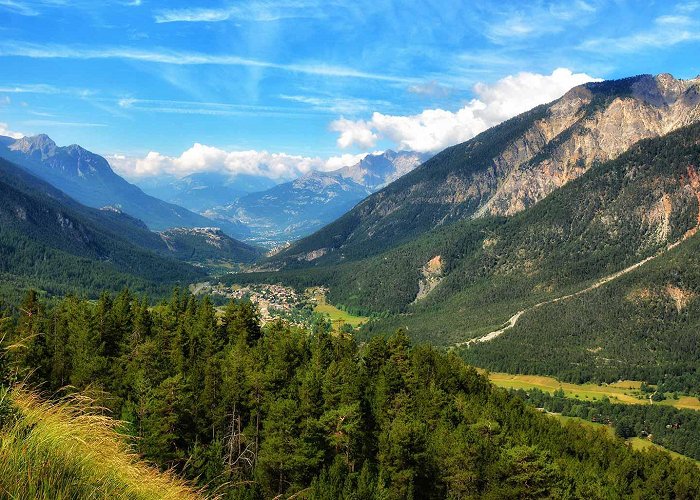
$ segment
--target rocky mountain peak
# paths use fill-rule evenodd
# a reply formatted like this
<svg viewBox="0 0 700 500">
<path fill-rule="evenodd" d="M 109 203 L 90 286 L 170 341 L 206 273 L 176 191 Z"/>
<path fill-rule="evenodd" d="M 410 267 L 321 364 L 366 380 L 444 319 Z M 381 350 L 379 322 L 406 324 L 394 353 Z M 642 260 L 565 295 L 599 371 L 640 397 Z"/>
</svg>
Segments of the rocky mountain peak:
<svg viewBox="0 0 700 500">
<path fill-rule="evenodd" d="M 34 136 L 30 136 L 19 139 L 9 146 L 10 150 L 21 152 L 25 154 L 40 156 L 43 159 L 48 157 L 54 154 L 57 148 L 56 144 L 47 134 L 41 134 Z"/>
<path fill-rule="evenodd" d="M 337 170 L 333 173 L 367 187 L 372 190 L 379 189 L 409 172 L 428 159 L 429 155 L 408 151 L 398 151 L 388 150 L 380 153 L 370 153 L 358 163 Z"/>
<path fill-rule="evenodd" d="M 632 85 L 633 96 L 649 104 L 659 107 L 672 105 L 688 91 L 692 87 L 698 85 L 697 80 L 682 80 L 674 78 L 670 73 L 663 73 L 655 76 L 647 75 Z"/>
<path fill-rule="evenodd" d="M 290 256 L 298 249 L 305 252 L 326 248 L 335 248 L 350 252 L 362 247 L 369 238 L 382 238 L 387 249 L 405 235 L 428 231 L 438 225 L 462 219 L 489 216 L 509 216 L 525 210 L 562 186 L 586 173 L 593 165 L 615 159 L 640 140 L 655 138 L 700 121 L 700 80 L 679 80 L 667 74 L 657 75 L 638 75 L 623 79 L 588 83 L 570 90 L 561 98 L 547 105 L 539 106 L 486 131 L 467 142 L 446 149 L 384 190 L 378 192 L 357 206 L 352 215 L 343 219 L 343 224 L 353 221 L 353 228 L 329 226 L 322 235 L 302 240 L 283 253 Z M 400 221 L 396 213 L 405 214 Z M 350 234 L 341 238 L 338 234 Z"/>
</svg>

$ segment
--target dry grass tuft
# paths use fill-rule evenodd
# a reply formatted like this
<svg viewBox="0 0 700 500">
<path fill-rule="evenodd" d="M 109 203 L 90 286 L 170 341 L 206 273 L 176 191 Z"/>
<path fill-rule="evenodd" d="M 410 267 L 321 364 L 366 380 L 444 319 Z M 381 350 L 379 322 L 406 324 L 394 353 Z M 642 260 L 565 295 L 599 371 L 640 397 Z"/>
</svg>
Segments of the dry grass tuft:
<svg viewBox="0 0 700 500">
<path fill-rule="evenodd" d="M 120 422 L 109 417 L 91 412 L 88 407 L 89 402 L 73 398 L 55 402 L 44 401 L 32 391 L 20 387 L 0 393 L 0 410 L 9 408 L 11 412 L 0 413 L 0 497 L 16 499 L 58 499 L 91 498 L 130 499 L 194 499 L 203 498 L 202 494 L 170 473 L 163 473 L 141 461 L 117 430 Z"/>
</svg>

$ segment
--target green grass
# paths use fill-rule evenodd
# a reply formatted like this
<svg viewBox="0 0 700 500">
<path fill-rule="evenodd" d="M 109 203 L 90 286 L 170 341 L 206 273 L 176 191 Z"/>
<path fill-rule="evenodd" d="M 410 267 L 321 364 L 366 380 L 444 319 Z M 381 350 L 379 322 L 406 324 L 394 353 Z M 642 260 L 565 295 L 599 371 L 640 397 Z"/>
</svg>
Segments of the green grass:
<svg viewBox="0 0 700 500">
<path fill-rule="evenodd" d="M 91 413 L 80 407 L 76 400 L 51 403 L 43 401 L 34 394 L 21 389 L 0 391 L 0 497 L 20 500 L 39 499 L 53 500 L 87 498 L 132 499 L 194 499 L 202 497 L 197 491 L 171 474 L 161 472 L 142 462 L 116 430 L 120 423 L 106 416 Z"/>
<path fill-rule="evenodd" d="M 622 383 L 605 385 L 587 384 L 577 384 L 561 382 L 552 377 L 533 375 L 517 375 L 494 372 L 489 374 L 489 378 L 492 383 L 500 387 L 526 390 L 535 388 L 551 393 L 561 388 L 567 397 L 585 400 L 598 400 L 606 397 L 617 402 L 631 404 L 643 404 L 648 403 L 648 399 L 640 398 L 633 387 L 639 387 L 639 382 L 629 381 Z"/>
<path fill-rule="evenodd" d="M 357 328 L 368 321 L 369 318 L 361 316 L 355 316 L 332 305 L 328 304 L 324 293 L 323 293 L 317 289 L 310 291 L 316 304 L 314 308 L 314 311 L 321 314 L 327 315 L 333 324 L 334 330 L 338 330 L 345 324 L 347 324 L 354 328 Z"/>
<path fill-rule="evenodd" d="M 534 375 L 511 374 L 498 372 L 488 372 L 489 380 L 495 385 L 503 388 L 528 390 L 537 389 L 551 393 L 562 388 L 566 397 L 589 401 L 602 399 L 606 397 L 615 402 L 629 404 L 649 404 L 648 395 L 640 393 L 641 382 L 627 380 L 614 383 L 601 385 L 593 384 L 578 384 L 562 382 L 553 377 Z M 652 403 L 672 406 L 678 409 L 685 409 L 700 410 L 700 399 L 690 396 L 682 396 L 677 399 L 668 398 L 662 401 Z M 483 373 L 487 371 L 479 370 Z"/>
<path fill-rule="evenodd" d="M 633 437 L 628 440 L 633 449 L 638 450 L 657 449 L 665 452 L 672 456 L 673 458 L 689 460 L 693 462 L 700 467 L 700 461 L 694 460 L 686 456 L 673 451 L 668 449 L 649 440 L 637 437 Z"/>
<path fill-rule="evenodd" d="M 698 461 L 668 449 L 649 440 L 638 437 L 634 437 L 626 440 L 634 450 L 641 451 L 651 449 L 659 450 L 669 454 L 672 458 L 688 460 L 700 466 L 700 461 Z M 607 436 L 612 439 L 617 437 L 612 426 L 600 423 L 589 421 L 578 417 L 566 416 L 552 413 L 548 413 L 548 415 L 560 421 L 563 425 L 572 422 L 594 429 L 604 430 Z"/>
<path fill-rule="evenodd" d="M 564 424 L 570 422 L 574 422 L 594 429 L 603 430 L 608 436 L 612 438 L 616 436 L 615 431 L 613 427 L 605 424 L 594 422 L 589 421 L 578 417 L 569 416 L 565 416 L 560 414 L 549 413 L 547 414 L 555 418 Z"/>
</svg>

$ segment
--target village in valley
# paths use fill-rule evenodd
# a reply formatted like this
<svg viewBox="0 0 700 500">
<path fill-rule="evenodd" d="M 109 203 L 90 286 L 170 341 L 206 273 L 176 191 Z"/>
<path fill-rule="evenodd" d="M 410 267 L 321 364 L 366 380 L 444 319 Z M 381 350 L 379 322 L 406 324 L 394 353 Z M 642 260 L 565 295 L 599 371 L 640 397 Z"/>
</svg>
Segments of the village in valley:
<svg viewBox="0 0 700 500">
<path fill-rule="evenodd" d="M 312 287 L 300 292 L 291 287 L 278 284 L 227 285 L 222 283 L 212 282 L 203 282 L 190 285 L 190 291 L 196 295 L 209 295 L 217 302 L 224 303 L 232 299 L 237 300 L 249 300 L 258 306 L 261 320 L 263 324 L 280 319 L 294 326 L 303 327 L 310 327 L 320 319 L 324 318 L 330 322 L 334 331 L 351 331 L 365 322 L 367 318 L 352 315 L 327 303 L 326 298 L 329 289 L 322 287 Z"/>
</svg>

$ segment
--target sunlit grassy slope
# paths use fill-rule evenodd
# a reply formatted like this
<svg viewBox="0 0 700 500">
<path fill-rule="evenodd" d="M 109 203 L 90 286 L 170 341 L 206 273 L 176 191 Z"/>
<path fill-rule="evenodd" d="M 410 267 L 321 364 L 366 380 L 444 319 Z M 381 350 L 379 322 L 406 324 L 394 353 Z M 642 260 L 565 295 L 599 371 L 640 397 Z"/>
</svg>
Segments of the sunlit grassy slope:
<svg viewBox="0 0 700 500">
<path fill-rule="evenodd" d="M 614 402 L 630 404 L 649 404 L 648 396 L 640 392 L 641 381 L 623 381 L 611 384 L 598 385 L 590 383 L 584 384 L 577 384 L 562 382 L 552 377 L 535 375 L 513 374 L 492 372 L 487 374 L 490 381 L 496 386 L 515 389 L 537 389 L 551 393 L 562 388 L 566 397 L 575 398 L 583 400 L 599 400 L 606 397 Z M 679 409 L 687 409 L 700 410 L 700 400 L 696 397 L 682 396 L 678 399 L 667 399 L 653 404 L 672 406 Z"/>
<path fill-rule="evenodd" d="M 368 321 L 367 317 L 353 315 L 334 306 L 328 303 L 325 294 L 317 290 L 311 290 L 315 303 L 314 311 L 321 314 L 327 315 L 333 324 L 334 329 L 339 330 L 343 324 L 348 324 L 354 328 L 356 328 Z"/>
<path fill-rule="evenodd" d="M 118 422 L 110 418 L 83 411 L 74 402 L 48 403 L 41 400 L 34 394 L 21 389 L 8 390 L 0 389 L 0 498 L 25 499 L 142 499 L 194 499 L 202 497 L 184 482 L 169 474 L 163 473 L 141 462 L 115 430 Z"/>
</svg>

